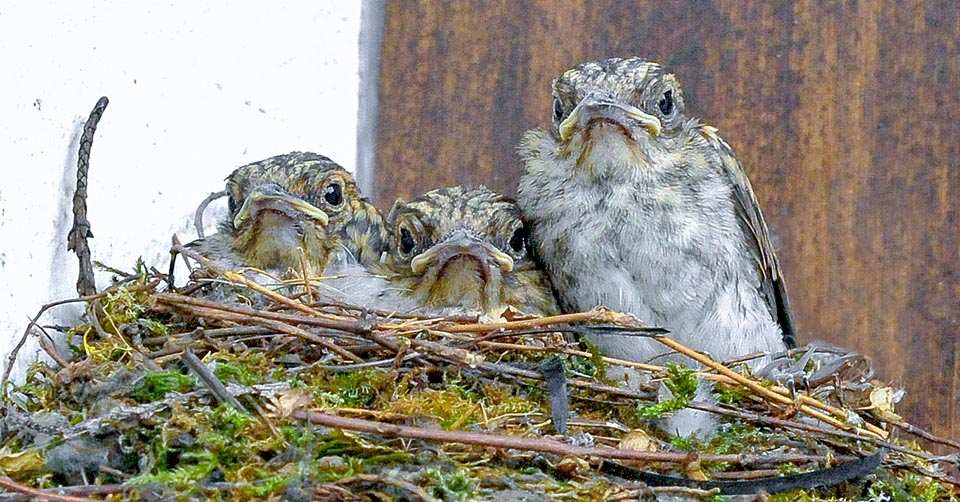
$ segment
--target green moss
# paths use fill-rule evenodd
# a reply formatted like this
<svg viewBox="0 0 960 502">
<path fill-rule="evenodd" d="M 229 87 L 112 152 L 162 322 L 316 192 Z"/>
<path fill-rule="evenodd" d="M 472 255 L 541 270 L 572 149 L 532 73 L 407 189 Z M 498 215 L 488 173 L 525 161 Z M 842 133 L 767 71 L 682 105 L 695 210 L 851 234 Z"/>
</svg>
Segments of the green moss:
<svg viewBox="0 0 960 502">
<path fill-rule="evenodd" d="M 470 472 L 466 469 L 461 468 L 450 472 L 445 472 L 439 469 L 430 469 L 426 470 L 425 475 L 431 484 L 430 489 L 433 495 L 441 498 L 446 501 L 457 501 L 464 500 L 479 486 L 479 481 L 470 476 Z"/>
<path fill-rule="evenodd" d="M 663 417 L 665 414 L 685 408 L 695 394 L 698 384 L 695 370 L 671 363 L 667 363 L 666 367 L 668 371 L 666 378 L 661 382 L 673 393 L 671 398 L 654 404 L 642 403 L 638 405 L 637 410 L 640 416 L 651 419 Z"/>
<path fill-rule="evenodd" d="M 187 392 L 193 389 L 194 383 L 193 378 L 175 371 L 163 371 L 159 372 L 148 372 L 144 374 L 131 393 L 130 396 L 139 403 L 145 403 L 160 400 L 169 392 L 173 391 L 180 392 Z"/>
</svg>

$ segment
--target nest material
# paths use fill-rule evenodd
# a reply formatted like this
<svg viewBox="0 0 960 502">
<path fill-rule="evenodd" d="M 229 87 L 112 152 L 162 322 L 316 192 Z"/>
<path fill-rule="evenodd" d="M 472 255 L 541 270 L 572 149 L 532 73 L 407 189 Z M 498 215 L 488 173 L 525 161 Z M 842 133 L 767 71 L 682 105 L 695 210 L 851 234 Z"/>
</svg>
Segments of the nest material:
<svg viewBox="0 0 960 502">
<path fill-rule="evenodd" d="M 894 428 L 919 433 L 894 414 L 890 389 L 871 379 L 866 358 L 848 358 L 827 373 L 809 371 L 818 361 L 801 348 L 790 360 L 801 360 L 797 379 L 814 374 L 819 378 L 793 390 L 753 377 L 742 363 L 723 365 L 657 334 L 666 351 L 678 351 L 705 365 L 701 374 L 675 366 L 661 367 L 606 358 L 571 341 L 570 332 L 587 328 L 626 332 L 644 332 L 634 318 L 604 309 L 544 318 L 520 318 L 507 311 L 505 323 L 485 324 L 462 318 L 421 318 L 321 301 L 311 281 L 300 281 L 299 294 L 284 296 L 237 273 L 213 269 L 200 258 L 200 269 L 243 292 L 252 304 L 206 299 L 199 284 L 176 291 L 163 287 L 170 278 L 141 266 L 104 293 L 79 299 L 87 304 L 87 323 L 66 329 L 66 344 L 59 344 L 34 322 L 24 334 L 37 335 L 53 363 L 34 363 L 23 385 L 7 385 L 1 465 L 8 476 L 7 489 L 51 499 L 54 491 L 72 498 L 274 500 L 632 499 L 670 494 L 709 499 L 724 490 L 706 482 L 661 487 L 625 478 L 621 465 L 674 479 L 724 481 L 772 479 L 844 465 L 886 449 L 882 467 L 870 476 L 832 486 L 773 495 L 775 500 L 957 500 L 959 483 L 956 474 L 958 444 L 926 435 L 954 455 L 936 456 L 903 439 L 891 439 Z M 686 405 L 720 415 L 721 428 L 713 439 L 679 438 L 656 432 L 656 418 Z M 556 356 L 563 364 L 569 396 L 568 435 L 557 435 L 550 418 L 567 410 L 552 409 L 539 364 Z M 717 403 L 690 402 L 698 377 L 714 381 Z M 604 376 L 618 365 L 646 377 L 648 384 L 628 386 Z M 656 402 L 659 385 L 669 386 L 674 399 Z"/>
</svg>

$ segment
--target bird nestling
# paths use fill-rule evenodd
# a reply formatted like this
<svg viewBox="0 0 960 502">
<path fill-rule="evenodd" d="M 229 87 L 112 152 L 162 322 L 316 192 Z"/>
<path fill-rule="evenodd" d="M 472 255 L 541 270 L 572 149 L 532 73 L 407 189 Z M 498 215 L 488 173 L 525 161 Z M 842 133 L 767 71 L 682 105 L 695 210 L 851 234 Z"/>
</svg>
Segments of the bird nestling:
<svg viewBox="0 0 960 502">
<path fill-rule="evenodd" d="M 780 267 L 758 204 L 745 173 L 730 147 L 718 136 L 715 129 L 687 115 L 679 81 L 658 64 L 638 58 L 598 60 L 577 65 L 553 81 L 553 128 L 526 132 L 518 149 L 526 165 L 518 190 L 518 201 L 530 226 L 532 247 L 542 260 L 565 310 L 586 310 L 600 304 L 635 315 L 646 322 L 669 329 L 677 341 L 722 360 L 759 351 L 776 352 L 795 345 L 795 334 Z M 639 361 L 651 360 L 666 350 L 655 341 L 632 337 L 602 336 L 593 340 L 609 356 Z"/>
<path fill-rule="evenodd" d="M 482 187 L 476 188 L 455 187 L 432 190 L 407 202 L 398 199 L 386 220 L 392 233 L 384 264 L 391 288 L 416 310 L 429 314 L 480 313 L 497 320 L 508 306 L 526 314 L 553 315 L 557 309 L 550 285 L 529 254 L 527 244 L 527 230 L 520 218 L 519 210 L 513 200 Z"/>
<path fill-rule="evenodd" d="M 302 271 L 301 252 L 310 276 L 346 276 L 348 280 L 324 282 L 338 290 L 345 301 L 366 303 L 382 289 L 382 281 L 368 274 L 365 268 L 378 263 L 387 239 L 387 234 L 380 211 L 362 197 L 351 175 L 327 157 L 311 153 L 291 152 L 237 168 L 227 179 L 229 218 L 221 224 L 217 234 L 187 245 L 226 268 L 233 269 L 248 267 L 259 268 L 279 278 L 289 277 L 289 270 Z"/>
<path fill-rule="evenodd" d="M 226 188 L 229 198 L 229 213 L 234 217 L 252 189 L 265 182 L 277 182 L 290 193 L 327 213 L 330 222 L 323 229 L 328 238 L 338 239 L 340 245 L 331 257 L 336 261 L 356 262 L 367 267 L 379 261 L 387 240 L 387 232 L 380 211 L 359 193 L 359 189 L 351 174 L 335 162 L 325 156 L 308 152 L 292 152 L 272 157 L 237 168 L 226 180 Z"/>
</svg>

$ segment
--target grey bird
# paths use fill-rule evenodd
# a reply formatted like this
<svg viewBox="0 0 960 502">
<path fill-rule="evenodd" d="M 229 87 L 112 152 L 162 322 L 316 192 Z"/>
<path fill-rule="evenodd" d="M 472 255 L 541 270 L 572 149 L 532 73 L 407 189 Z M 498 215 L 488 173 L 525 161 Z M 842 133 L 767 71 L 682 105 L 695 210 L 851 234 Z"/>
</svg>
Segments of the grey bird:
<svg viewBox="0 0 960 502">
<path fill-rule="evenodd" d="M 598 60 L 577 65 L 553 81 L 553 128 L 527 131 L 518 149 L 526 167 L 518 188 L 518 202 L 529 224 L 533 249 L 543 262 L 565 310 L 584 310 L 601 305 L 633 314 L 645 322 L 669 329 L 674 340 L 721 360 L 759 351 L 776 352 L 795 345 L 796 336 L 780 266 L 754 193 L 739 160 L 713 127 L 687 115 L 679 81 L 657 63 L 638 58 Z M 668 351 L 654 340 L 607 335 L 593 340 L 609 356 L 639 361 L 651 360 Z"/>
</svg>

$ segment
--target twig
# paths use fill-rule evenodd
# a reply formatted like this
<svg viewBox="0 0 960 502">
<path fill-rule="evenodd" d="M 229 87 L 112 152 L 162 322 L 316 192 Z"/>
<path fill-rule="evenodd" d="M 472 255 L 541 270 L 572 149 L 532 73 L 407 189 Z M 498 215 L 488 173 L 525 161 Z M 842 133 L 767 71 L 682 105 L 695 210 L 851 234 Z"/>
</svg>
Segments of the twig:
<svg viewBox="0 0 960 502">
<path fill-rule="evenodd" d="M 265 316 L 256 315 L 262 312 L 238 304 L 230 306 L 169 293 L 159 293 L 153 297 L 161 310 L 166 299 L 179 297 L 197 301 L 177 304 L 180 309 L 194 316 L 241 323 L 255 323 L 265 328 L 299 337 L 322 346 L 342 356 L 355 362 L 360 362 L 362 359 L 320 336 L 305 330 Z"/>
<path fill-rule="evenodd" d="M 387 436 L 447 443 L 476 445 L 502 449 L 513 449 L 580 457 L 594 457 L 608 459 L 631 460 L 641 462 L 671 462 L 684 464 L 696 460 L 703 462 L 725 462 L 742 465 L 775 465 L 781 463 L 823 463 L 827 458 L 818 455 L 778 454 L 738 455 L 734 454 L 712 455 L 671 452 L 651 452 L 605 447 L 593 447 L 579 446 L 541 437 L 537 438 L 459 431 L 450 431 L 392 424 L 338 416 L 309 410 L 297 409 L 291 413 L 290 417 L 317 425 L 340 429 L 379 434 Z M 834 460 L 849 461 L 857 457 L 837 456 Z"/>
<path fill-rule="evenodd" d="M 205 237 L 203 227 L 203 214 L 210 203 L 229 194 L 224 190 L 220 190 L 222 191 L 210 193 L 201 203 L 197 208 L 195 212 L 194 223 L 199 238 L 202 239 Z"/>
<path fill-rule="evenodd" d="M 87 218 L 87 204 L 86 206 L 89 161 L 90 154 L 97 125 L 109 101 L 106 97 L 101 97 L 91 112 L 85 124 L 81 138 L 78 158 L 77 181 L 73 199 L 74 224 L 67 236 L 67 250 L 76 252 L 79 262 L 79 276 L 77 284 L 77 292 L 81 296 L 96 294 L 95 279 L 87 239 L 93 238 L 90 222 Z"/>
<path fill-rule="evenodd" d="M 202 362 L 192 351 L 188 346 L 183 352 L 183 361 L 200 379 L 207 387 L 219 403 L 227 402 L 237 410 L 247 414 L 251 414 L 234 396 L 229 393 L 223 384 Z"/>
<path fill-rule="evenodd" d="M 689 401 L 689 407 L 721 415 L 735 417 L 748 422 L 798 430 L 818 434 L 829 437 L 837 437 L 868 442 L 877 446 L 929 461 L 935 461 L 939 458 L 934 455 L 917 451 L 877 438 L 835 429 L 831 430 L 808 423 L 780 419 L 766 416 L 755 413 L 718 406 L 709 403 L 694 401 Z"/>
<path fill-rule="evenodd" d="M 952 447 L 956 449 L 960 449 L 960 442 L 937 436 L 928 431 L 909 423 L 901 421 L 887 419 L 886 422 L 911 434 L 915 435 L 932 442 Z"/>
<path fill-rule="evenodd" d="M 302 247 L 297 247 L 299 261 L 301 268 L 303 286 L 308 300 L 308 304 L 312 304 L 314 300 L 311 282 L 309 278 L 309 272 L 310 272 L 305 251 Z"/>
<path fill-rule="evenodd" d="M 701 353 L 694 351 L 675 341 L 665 336 L 654 336 L 653 338 L 670 348 L 734 380 L 739 384 L 748 388 L 757 395 L 782 404 L 791 405 L 797 404 L 790 397 L 766 388 L 759 383 L 740 374 L 715 361 L 711 358 Z M 883 438 L 888 434 L 877 427 L 869 428 L 873 424 L 865 423 L 869 430 L 862 429 L 848 424 L 811 408 L 809 404 L 813 401 L 825 406 L 820 402 L 806 396 L 798 395 L 800 401 L 799 410 L 812 417 L 821 420 L 843 430 L 852 429 L 867 435 Z M 842 418 L 846 417 L 841 410 L 834 408 L 834 414 Z"/>
<path fill-rule="evenodd" d="M 113 484 L 109 485 L 90 485 L 66 486 L 37 490 L 42 493 L 53 493 L 57 495 L 78 495 L 82 496 L 97 495 L 109 495 L 133 490 L 136 487 L 118 484 Z M 6 493 L 0 494 L 0 502 L 10 502 L 31 501 L 38 500 L 34 495 L 17 492 L 15 493 Z M 90 500 L 88 499 L 79 499 L 82 500 Z"/>
<path fill-rule="evenodd" d="M 596 308 L 587 312 L 575 313 L 498 323 L 454 324 L 440 328 L 449 333 L 462 333 L 466 332 L 485 333 L 500 330 L 520 330 L 560 324 L 593 323 L 610 323 L 628 327 L 635 327 L 643 330 L 644 326 L 638 326 L 634 318 L 605 308 Z"/>
<path fill-rule="evenodd" d="M 398 479 L 386 477 L 381 475 L 365 474 L 359 474 L 351 477 L 338 480 L 335 484 L 343 486 L 359 483 L 380 483 L 392 486 L 409 492 L 418 499 L 427 502 L 442 502 L 434 497 L 418 486 L 412 483 Z"/>
<path fill-rule="evenodd" d="M 49 309 L 58 306 L 73 303 L 85 302 L 86 298 L 72 298 L 74 299 L 61 300 L 43 305 L 34 317 L 29 322 L 17 344 L 10 353 L 7 358 L 6 365 L 0 385 L 2 387 L 4 395 L 6 398 L 7 385 L 13 365 L 17 358 L 19 352 L 24 345 L 32 329 L 37 323 L 40 317 Z"/>
<path fill-rule="evenodd" d="M 11 479 L 5 476 L 0 476 L 0 487 L 13 491 L 27 495 L 35 499 L 44 500 L 48 500 L 60 502 L 97 502 L 93 499 L 82 497 L 76 497 L 51 493 L 26 486 L 15 482 Z"/>
</svg>

